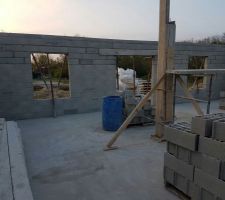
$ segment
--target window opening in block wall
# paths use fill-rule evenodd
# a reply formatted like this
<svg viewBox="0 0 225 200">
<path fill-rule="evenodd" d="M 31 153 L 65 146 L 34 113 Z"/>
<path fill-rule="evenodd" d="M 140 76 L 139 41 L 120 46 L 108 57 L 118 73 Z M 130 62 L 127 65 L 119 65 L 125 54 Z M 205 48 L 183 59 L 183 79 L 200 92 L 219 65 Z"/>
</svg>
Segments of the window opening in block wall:
<svg viewBox="0 0 225 200">
<path fill-rule="evenodd" d="M 207 78 L 205 76 L 201 76 L 189 75 L 187 78 L 187 83 L 189 90 L 198 89 L 205 89 L 206 87 L 207 82 Z M 202 56 L 190 56 L 189 59 L 188 65 L 188 69 L 192 70 L 195 69 L 207 69 L 207 67 L 208 57 Z"/>
<path fill-rule="evenodd" d="M 67 54 L 45 53 L 32 53 L 31 56 L 32 69 L 33 83 L 33 99 L 41 99 L 64 98 L 68 98 L 71 96 L 70 93 L 70 82 L 69 75 L 68 60 L 68 56 Z"/>
</svg>

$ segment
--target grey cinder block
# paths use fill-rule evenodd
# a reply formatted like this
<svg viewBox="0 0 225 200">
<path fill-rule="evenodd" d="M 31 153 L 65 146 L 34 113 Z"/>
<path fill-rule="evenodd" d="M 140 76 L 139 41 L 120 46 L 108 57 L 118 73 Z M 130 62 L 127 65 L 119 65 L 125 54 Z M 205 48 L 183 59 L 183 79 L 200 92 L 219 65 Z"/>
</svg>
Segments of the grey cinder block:
<svg viewBox="0 0 225 200">
<path fill-rule="evenodd" d="M 87 48 L 86 51 L 87 53 L 91 53 L 95 54 L 99 53 L 99 49 L 97 48 Z"/>
<path fill-rule="evenodd" d="M 221 100 L 219 104 L 219 108 L 224 110 L 225 108 L 225 100 Z"/>
<path fill-rule="evenodd" d="M 116 59 L 107 59 L 103 60 L 99 59 L 97 60 L 93 60 L 93 64 L 96 65 L 115 65 L 116 63 Z"/>
<path fill-rule="evenodd" d="M 204 154 L 206 154 L 212 157 L 216 158 L 220 160 L 225 161 L 225 142 L 221 142 L 213 139 L 204 137 L 200 137 L 199 140 L 199 146 L 198 151 Z"/>
<path fill-rule="evenodd" d="M 201 191 L 200 196 L 201 194 L 200 199 L 203 200 L 215 200 L 216 199 L 214 194 L 204 189 L 201 189 Z"/>
<path fill-rule="evenodd" d="M 150 55 L 157 55 L 157 49 L 155 50 L 138 50 L 122 49 L 100 49 L 100 55 L 145 55 L 143 56 Z"/>
<path fill-rule="evenodd" d="M 225 181 L 225 162 L 221 162 L 220 176 L 220 179 L 224 181 Z"/>
<path fill-rule="evenodd" d="M 217 178 L 220 178 L 221 174 L 221 166 L 222 162 L 221 161 L 217 159 L 203 154 L 198 152 L 192 152 L 191 155 L 191 164 L 205 172 Z"/>
<path fill-rule="evenodd" d="M 200 187 L 193 183 L 191 183 L 191 189 L 190 194 L 191 200 L 222 200 L 222 198 L 216 197 L 216 195 L 206 190 L 205 189 Z"/>
<path fill-rule="evenodd" d="M 165 153 L 164 156 L 164 165 L 169 168 L 173 170 L 177 173 L 183 176 L 189 180 L 191 181 L 193 180 L 194 168 L 193 166 L 186 163 L 180 160 L 179 160 L 175 157 L 174 156 L 167 153 Z"/>
<path fill-rule="evenodd" d="M 192 118 L 192 124 L 191 129 L 193 133 L 203 136 L 207 137 L 211 137 L 212 135 L 212 125 L 213 121 L 225 118 L 225 114 L 223 113 L 216 113 L 218 114 L 213 114 L 201 116 L 197 116 Z"/>
<path fill-rule="evenodd" d="M 13 52 L 0 52 L 0 57 L 3 58 L 8 58 L 13 57 Z"/>
<path fill-rule="evenodd" d="M 177 127 L 169 126 L 165 126 L 164 133 L 165 139 L 170 142 L 176 144 L 185 148 L 193 151 L 197 150 L 198 138 L 199 137 L 195 134 L 193 134 L 189 131 L 185 131 L 184 128 L 178 129 Z"/>
<path fill-rule="evenodd" d="M 85 65 L 92 65 L 93 64 L 93 60 L 89 59 L 80 59 L 79 62 L 80 64 Z"/>
<path fill-rule="evenodd" d="M 193 182 L 190 182 L 189 195 L 191 198 L 191 200 L 201 200 L 201 188 Z"/>
<path fill-rule="evenodd" d="M 225 91 L 221 91 L 220 94 L 220 96 L 221 98 L 225 98 Z"/>
<path fill-rule="evenodd" d="M 189 150 L 177 145 L 170 142 L 168 142 L 167 145 L 167 152 L 172 155 L 176 157 L 176 158 L 185 162 L 189 164 L 190 164 L 191 160 L 191 153 L 193 153 Z"/>
<path fill-rule="evenodd" d="M 217 140 L 225 142 L 225 118 L 224 120 L 214 121 L 213 124 L 212 133 L 212 137 Z"/>
<path fill-rule="evenodd" d="M 165 183 L 169 183 L 170 184 L 176 188 L 180 191 L 189 196 L 190 194 L 190 184 L 191 182 L 186 178 L 178 173 L 177 173 L 173 170 L 167 167 L 164 167 L 164 179 Z"/>
<path fill-rule="evenodd" d="M 79 59 L 70 59 L 69 57 L 68 62 L 70 66 L 70 64 L 74 64 L 78 65 L 79 63 Z"/>
<path fill-rule="evenodd" d="M 191 151 L 185 148 L 178 146 L 177 157 L 178 159 L 183 161 L 189 164 L 190 164 L 191 160 Z"/>
<path fill-rule="evenodd" d="M 164 167 L 164 179 L 166 183 L 170 183 L 170 184 L 174 185 L 175 172 L 171 169 L 167 168 L 169 167 Z"/>
<path fill-rule="evenodd" d="M 1 58 L 0 60 L 0 64 L 21 64 L 25 63 L 25 59 L 23 58 Z"/>
<path fill-rule="evenodd" d="M 176 157 L 177 157 L 178 151 L 178 146 L 177 145 L 170 142 L 167 142 L 167 152 L 170 154 L 175 156 Z"/>
<path fill-rule="evenodd" d="M 190 181 L 188 179 L 181 175 L 177 173 L 175 173 L 175 182 L 174 186 L 179 190 L 185 194 L 188 195 L 189 191 L 189 183 Z"/>
<path fill-rule="evenodd" d="M 212 176 L 205 173 L 201 170 L 197 169 L 195 169 L 194 180 L 195 184 L 199 185 L 200 187 L 209 193 L 210 193 L 220 198 L 224 199 L 225 195 L 225 182 Z"/>
</svg>

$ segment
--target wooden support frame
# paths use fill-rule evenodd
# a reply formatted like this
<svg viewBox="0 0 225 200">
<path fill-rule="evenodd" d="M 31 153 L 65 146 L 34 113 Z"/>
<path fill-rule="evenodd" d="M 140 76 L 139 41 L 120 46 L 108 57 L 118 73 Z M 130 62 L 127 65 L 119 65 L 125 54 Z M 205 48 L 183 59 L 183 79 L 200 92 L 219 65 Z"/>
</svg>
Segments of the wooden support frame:
<svg viewBox="0 0 225 200">
<path fill-rule="evenodd" d="M 117 148 L 112 147 L 112 146 L 123 132 L 136 115 L 143 107 L 154 92 L 156 92 L 162 83 L 162 82 L 166 80 L 168 74 L 164 74 L 158 81 L 152 89 L 152 90 L 148 92 L 145 96 L 134 109 L 121 126 L 116 132 L 109 142 L 107 143 L 105 151 L 106 150 L 115 149 Z M 191 100 L 192 103 L 198 115 L 203 115 L 204 113 L 201 109 L 198 103 L 198 100 L 194 99 L 191 94 L 188 90 L 183 79 L 179 76 L 181 75 L 173 74 L 172 73 L 173 79 L 173 92 L 174 104 L 173 106 L 174 110 L 173 114 L 173 118 L 172 122 L 174 122 L 174 120 L 175 114 L 174 116 L 175 110 L 175 101 L 176 93 L 175 95 L 176 87 L 176 80 L 177 80 L 184 92 L 186 97 L 183 98 L 190 100 Z M 161 123 L 162 127 L 166 121 L 162 122 Z M 171 77 L 171 74 L 168 75 L 170 75 Z"/>
<path fill-rule="evenodd" d="M 113 144 L 114 144 L 117 139 L 123 132 L 136 115 L 143 107 L 149 99 L 153 93 L 154 93 L 161 83 L 165 80 L 166 74 L 164 74 L 158 81 L 152 89 L 152 90 L 148 92 L 145 96 L 134 109 L 121 126 L 117 131 L 115 134 L 111 139 L 106 146 L 106 150 L 111 149 Z"/>
<path fill-rule="evenodd" d="M 201 109 L 199 105 L 195 100 L 191 94 L 188 90 L 188 89 L 185 84 L 185 83 L 182 78 L 178 75 L 176 77 L 177 82 L 178 81 L 184 92 L 186 97 L 188 97 L 191 101 L 193 105 L 193 106 L 195 109 L 198 115 L 204 115 L 204 113 Z"/>
<path fill-rule="evenodd" d="M 170 22 L 170 0 L 160 0 L 160 13 L 159 36 L 158 59 L 157 74 L 158 82 L 154 86 L 151 91 L 146 94 L 146 95 L 139 103 L 131 113 L 115 134 L 111 139 L 106 146 L 106 150 L 112 149 L 112 145 L 113 145 L 135 116 L 145 104 L 151 95 L 156 91 L 156 132 L 155 136 L 159 138 L 163 138 L 163 127 L 166 122 L 174 122 L 175 112 L 175 107 L 176 79 L 178 81 L 184 91 L 185 95 L 187 99 L 191 100 L 192 104 L 196 111 L 200 115 L 204 114 L 199 105 L 197 101 L 193 98 L 191 93 L 188 90 L 181 76 L 183 72 L 190 74 L 201 73 L 199 74 L 205 75 L 209 73 L 211 74 L 212 70 L 204 70 L 204 74 L 201 70 L 184 70 L 179 73 L 179 70 L 174 70 L 174 53 L 176 30 L 176 26 L 175 22 Z M 210 88 L 209 102 L 211 97 L 211 90 Z M 207 106 L 210 107 L 210 102 Z M 208 113 L 209 108 L 207 108 Z M 210 87 L 211 89 L 211 82 Z"/>
</svg>

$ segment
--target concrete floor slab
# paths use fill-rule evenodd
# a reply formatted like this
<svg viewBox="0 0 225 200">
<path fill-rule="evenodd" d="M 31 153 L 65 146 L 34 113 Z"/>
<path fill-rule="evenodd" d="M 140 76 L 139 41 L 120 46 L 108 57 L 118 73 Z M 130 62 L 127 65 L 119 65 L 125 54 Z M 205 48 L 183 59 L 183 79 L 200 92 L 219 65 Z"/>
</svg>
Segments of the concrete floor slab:
<svg viewBox="0 0 225 200">
<path fill-rule="evenodd" d="M 105 144 L 111 137 L 113 133 L 103 131 L 101 127 L 101 113 L 97 113 L 83 114 L 66 116 L 55 118 L 48 118 L 19 121 L 19 126 L 21 129 L 25 152 L 27 165 L 33 194 L 35 200 L 130 200 L 174 200 L 178 199 L 164 188 L 163 175 L 163 156 L 166 149 L 166 144 L 156 142 L 150 139 L 150 135 L 154 133 L 154 127 L 133 127 L 126 130 L 117 143 L 121 148 L 117 150 L 105 152 L 103 150 Z M 190 120 L 195 113 L 190 108 L 190 104 L 177 105 L 178 120 L 186 119 Z M 217 107 L 217 102 L 212 106 Z"/>
</svg>

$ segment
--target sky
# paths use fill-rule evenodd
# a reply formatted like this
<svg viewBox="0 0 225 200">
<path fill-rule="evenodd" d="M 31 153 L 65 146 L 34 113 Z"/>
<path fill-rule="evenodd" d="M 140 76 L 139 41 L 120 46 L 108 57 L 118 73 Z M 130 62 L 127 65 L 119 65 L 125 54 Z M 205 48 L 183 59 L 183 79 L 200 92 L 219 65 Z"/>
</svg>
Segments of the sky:
<svg viewBox="0 0 225 200">
<path fill-rule="evenodd" d="M 79 36 L 101 38 L 109 38 L 139 40 L 158 40 L 159 6 L 159 0 L 0 0 L 0 31 L 6 32 L 29 33 L 58 35 Z M 222 34 L 225 30 L 224 21 L 225 23 L 225 0 L 171 0 L 171 11 L 170 15 L 172 21 L 176 21 L 177 27 L 177 36 L 176 40 L 179 41 L 204 38 L 210 36 Z"/>
</svg>

